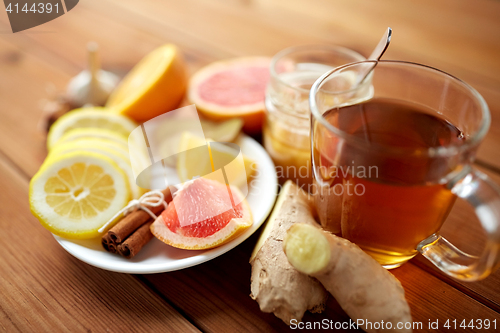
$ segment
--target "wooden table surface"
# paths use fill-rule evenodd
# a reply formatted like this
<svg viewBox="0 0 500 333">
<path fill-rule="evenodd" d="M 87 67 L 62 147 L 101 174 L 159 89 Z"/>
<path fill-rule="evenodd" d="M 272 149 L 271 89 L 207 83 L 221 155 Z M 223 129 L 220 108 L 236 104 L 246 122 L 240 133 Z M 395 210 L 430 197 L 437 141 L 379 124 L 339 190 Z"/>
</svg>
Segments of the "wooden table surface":
<svg viewBox="0 0 500 333">
<path fill-rule="evenodd" d="M 500 183 L 500 2 L 491 0 L 396 1 L 388 0 L 371 1 L 239 0 L 82 0 L 71 12 L 51 22 L 24 32 L 12 34 L 5 11 L 0 12 L 0 241 L 3 247 L 0 257 L 0 331 L 13 332 L 69 331 L 73 332 L 136 331 L 266 332 L 291 330 L 272 314 L 262 313 L 250 296 L 250 268 L 248 260 L 258 235 L 254 235 L 229 253 L 202 265 L 175 272 L 151 275 L 133 275 L 113 273 L 89 266 L 67 254 L 29 212 L 28 183 L 46 156 L 45 136 L 36 129 L 40 114 L 39 101 L 47 97 L 46 86 L 53 85 L 62 91 L 70 78 L 84 68 L 86 59 L 85 44 L 92 39 L 100 44 L 103 67 L 123 74 L 149 51 L 162 44 L 172 42 L 181 48 L 192 72 L 214 60 L 245 55 L 271 55 L 288 46 L 310 43 L 338 44 L 368 55 L 388 25 L 394 30 L 392 43 L 384 58 L 413 61 L 439 68 L 467 81 L 484 96 L 492 112 L 492 126 L 478 153 L 476 166 Z M 437 320 L 442 324 L 447 320 L 496 319 L 500 328 L 500 271 L 478 283 L 461 283 L 445 277 L 418 256 L 393 272 L 404 286 L 414 320 L 425 324 Z M 458 202 L 445 225 L 444 235 L 469 251 L 478 253 L 482 236 L 471 208 Z M 305 321 L 317 321 L 327 318 L 338 322 L 348 318 L 331 297 L 325 314 L 305 315 Z M 473 331 L 468 328 L 456 331 Z"/>
</svg>

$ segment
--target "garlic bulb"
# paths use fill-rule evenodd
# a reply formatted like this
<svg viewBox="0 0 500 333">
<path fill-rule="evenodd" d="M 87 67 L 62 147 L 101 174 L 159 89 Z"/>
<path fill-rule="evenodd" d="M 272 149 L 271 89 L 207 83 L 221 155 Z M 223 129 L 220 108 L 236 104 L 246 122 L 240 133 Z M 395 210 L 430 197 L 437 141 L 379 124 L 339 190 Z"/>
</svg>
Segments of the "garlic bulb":
<svg viewBox="0 0 500 333">
<path fill-rule="evenodd" d="M 98 45 L 94 42 L 90 42 L 87 47 L 88 53 L 88 69 L 82 71 L 69 82 L 67 89 L 67 96 L 69 101 L 74 108 L 85 106 L 101 106 L 105 104 L 109 96 L 119 82 L 119 78 L 113 73 L 100 69 L 100 64 L 98 56 Z"/>
</svg>

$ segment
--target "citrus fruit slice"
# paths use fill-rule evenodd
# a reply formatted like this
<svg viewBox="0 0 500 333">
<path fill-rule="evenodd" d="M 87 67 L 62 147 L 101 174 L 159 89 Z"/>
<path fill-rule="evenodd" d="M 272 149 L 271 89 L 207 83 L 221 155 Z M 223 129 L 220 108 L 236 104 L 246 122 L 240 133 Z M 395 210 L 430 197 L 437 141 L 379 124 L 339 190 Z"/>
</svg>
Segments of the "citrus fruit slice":
<svg viewBox="0 0 500 333">
<path fill-rule="evenodd" d="M 100 236 L 98 230 L 121 209 L 127 204 L 130 197 L 127 177 L 113 160 L 101 154 L 86 152 L 75 152 L 59 156 L 40 169 L 30 182 L 29 197 L 31 211 L 39 220 L 43 226 L 53 233 L 62 237 L 84 239 Z"/>
<path fill-rule="evenodd" d="M 127 138 L 131 131 L 137 127 L 137 124 L 132 121 L 127 117 L 115 114 L 110 112 L 106 112 L 106 108 L 94 107 L 90 108 L 76 109 L 62 116 L 52 125 L 48 134 L 47 143 L 49 149 L 51 149 L 64 134 L 69 131 L 76 128 L 98 128 L 111 130 Z"/>
<path fill-rule="evenodd" d="M 152 233 L 161 241 L 177 248 L 198 250 L 212 248 L 224 244 L 238 236 L 253 224 L 253 218 L 248 204 L 239 190 L 213 180 L 198 178 L 179 191 L 173 200 L 151 226 Z M 179 216 L 197 220 L 191 224 L 182 226 Z M 231 205 L 230 198 L 238 199 L 239 204 Z M 225 210 L 228 205 L 231 209 Z"/>
<path fill-rule="evenodd" d="M 176 46 L 171 44 L 167 44 L 154 50 L 143 58 L 127 75 L 111 95 L 106 105 L 115 112 L 128 116 L 138 122 L 143 122 L 153 118 L 161 114 L 174 109 L 179 105 L 184 95 L 187 84 L 187 75 L 184 61 L 180 52 Z"/>
<path fill-rule="evenodd" d="M 243 124 L 242 119 L 238 118 L 234 118 L 226 121 L 220 122 L 214 122 L 206 120 L 201 120 L 201 125 L 203 129 L 205 136 L 211 138 L 215 141 L 222 142 L 231 142 L 235 140 L 238 136 L 242 128 Z"/>
<path fill-rule="evenodd" d="M 125 159 L 130 163 L 128 151 L 128 146 L 112 141 L 106 139 L 102 139 L 91 137 L 83 137 L 73 141 L 58 143 L 51 149 L 47 158 L 48 160 L 52 155 L 56 155 L 59 150 L 63 147 L 67 147 L 68 145 L 85 150 L 87 148 L 98 147 L 102 147 L 113 150 Z"/>
<path fill-rule="evenodd" d="M 193 135 L 188 132 L 184 132 L 181 137 L 179 145 L 179 151 L 181 152 L 178 156 L 176 168 L 177 173 L 181 182 L 185 182 L 194 178 L 206 175 L 213 172 L 211 162 L 209 149 L 206 141 Z"/>
<path fill-rule="evenodd" d="M 218 142 L 230 142 L 235 141 L 241 131 L 244 122 L 240 118 L 235 118 L 221 122 L 215 122 L 204 119 L 200 119 L 201 126 L 205 137 L 209 137 Z M 161 122 L 155 131 L 155 139 L 163 145 L 173 145 L 173 133 L 181 133 L 185 131 L 197 131 L 198 125 L 191 119 L 176 119 L 176 121 L 167 121 Z"/>
<path fill-rule="evenodd" d="M 76 128 L 68 131 L 57 141 L 57 145 L 81 139 L 101 139 L 114 142 L 119 145 L 125 149 L 128 149 L 127 137 L 110 130 L 106 129 L 88 127 L 90 128 Z"/>
<path fill-rule="evenodd" d="M 56 158 L 59 156 L 72 152 L 92 152 L 101 154 L 111 158 L 126 175 L 129 183 L 131 194 L 134 199 L 138 199 L 141 195 L 145 193 L 145 190 L 136 185 L 135 179 L 132 170 L 128 156 L 121 153 L 119 149 L 115 149 L 120 147 L 115 147 L 113 142 L 110 143 L 99 139 L 95 139 L 93 140 L 81 140 L 74 142 L 70 142 L 59 144 L 51 151 L 43 164 L 50 164 L 52 159 Z M 85 144 L 85 142 L 93 142 L 97 143 L 95 145 Z"/>
<path fill-rule="evenodd" d="M 261 131 L 265 107 L 264 102 L 266 86 L 269 80 L 269 73 L 270 59 L 265 57 L 245 57 L 216 62 L 204 67 L 194 74 L 189 83 L 187 96 L 190 102 L 195 104 L 198 110 L 206 117 L 213 120 L 224 120 L 235 117 L 241 117 L 244 121 L 244 130 L 253 133 Z"/>
<path fill-rule="evenodd" d="M 248 182 L 256 169 L 255 162 L 243 155 L 243 163 L 238 159 L 234 159 L 234 152 L 232 148 L 221 144 L 205 146 L 207 148 L 201 148 L 201 146 L 207 145 L 207 142 L 214 142 L 210 139 L 205 140 L 194 135 L 188 132 L 184 132 L 181 138 L 179 151 L 184 152 L 179 155 L 177 162 L 177 173 L 181 181 L 185 182 L 196 177 L 205 176 L 213 172 L 213 164 L 217 165 L 226 164 L 224 168 L 229 184 L 240 188 L 244 183 Z M 233 161 L 230 163 L 221 163 L 221 161 Z M 196 149 L 193 148 L 200 147 Z"/>
</svg>

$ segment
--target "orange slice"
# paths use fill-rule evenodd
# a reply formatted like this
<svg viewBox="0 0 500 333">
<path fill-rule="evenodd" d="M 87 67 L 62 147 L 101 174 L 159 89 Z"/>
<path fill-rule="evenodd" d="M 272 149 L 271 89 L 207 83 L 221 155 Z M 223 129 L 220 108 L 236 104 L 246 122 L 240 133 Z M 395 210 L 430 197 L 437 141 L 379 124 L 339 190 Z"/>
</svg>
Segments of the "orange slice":
<svg viewBox="0 0 500 333">
<path fill-rule="evenodd" d="M 112 94 L 107 102 L 106 106 L 115 112 L 129 117 L 138 122 L 143 122 L 153 118 L 161 114 L 172 110 L 178 107 L 184 95 L 187 84 L 187 76 L 185 64 L 179 49 L 174 44 L 167 44 L 156 49 L 147 55 L 131 70 Z"/>
</svg>

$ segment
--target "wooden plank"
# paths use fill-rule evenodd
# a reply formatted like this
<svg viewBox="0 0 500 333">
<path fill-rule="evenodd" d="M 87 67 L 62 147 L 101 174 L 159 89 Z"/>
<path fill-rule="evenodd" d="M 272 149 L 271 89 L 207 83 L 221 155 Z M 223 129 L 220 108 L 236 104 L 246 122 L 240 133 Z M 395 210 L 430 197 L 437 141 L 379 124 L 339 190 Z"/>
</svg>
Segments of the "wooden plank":
<svg viewBox="0 0 500 333">
<path fill-rule="evenodd" d="M 0 159 L 0 201 L 2 205 L 2 214 L 0 214 L 0 241 L 3 251 L 0 257 L 0 266 L 2 270 L 0 277 L 0 328 L 7 332 L 68 331 L 74 332 L 81 331 L 156 331 L 197 332 L 199 331 L 171 306 L 130 275 L 113 273 L 95 268 L 81 262 L 64 251 L 49 232 L 45 230 L 29 212 L 28 198 L 28 181 L 17 172 L 1 154 Z"/>
<path fill-rule="evenodd" d="M 20 47 L 51 65 L 74 75 L 86 67 L 87 61 L 86 45 L 90 40 L 98 43 L 100 47 L 100 55 L 103 67 L 122 74 L 127 71 L 149 52 L 160 45 L 167 43 L 174 43 L 180 46 L 189 64 L 200 62 L 203 64 L 228 55 L 210 46 L 208 42 L 199 41 L 201 45 L 200 47 L 181 31 L 173 29 L 157 29 L 153 33 L 147 29 L 151 26 L 144 25 L 141 17 L 135 16 L 112 3 L 105 1 L 80 2 L 77 8 L 69 15 L 50 22 L 42 26 L 33 28 L 33 32 L 45 29 L 51 29 L 55 33 L 37 33 L 0 36 L 6 40 Z M 118 36 L 126 36 L 126 40 L 116 37 Z M 0 19 L 0 23 L 7 24 L 6 22 Z"/>
<path fill-rule="evenodd" d="M 497 324 L 496 330 L 491 326 L 488 332 L 497 332 L 500 319 L 500 314 L 463 293 L 444 282 L 439 278 L 423 271 L 418 267 L 411 263 L 407 263 L 399 268 L 391 271 L 401 282 L 405 290 L 405 295 L 410 305 L 414 322 L 422 322 L 423 326 L 423 331 L 431 331 L 428 326 L 429 321 L 433 322 L 438 320 L 440 324 L 438 331 L 445 331 L 476 332 L 479 330 L 468 328 L 464 329 L 460 327 L 448 330 L 442 327 L 447 320 L 452 320 L 456 319 L 459 324 L 464 320 L 468 324 L 472 320 L 483 319 L 496 320 Z"/>
<path fill-rule="evenodd" d="M 193 41 L 208 40 L 217 48 L 230 50 L 230 53 L 240 55 L 263 54 L 271 55 L 288 46 L 304 43 L 327 42 L 346 46 L 366 55 L 370 53 L 388 24 L 394 25 L 394 39 L 386 55 L 388 59 L 393 57 L 437 66 L 446 70 L 453 68 L 452 72 L 460 77 L 468 73 L 481 78 L 489 84 L 499 84 L 498 75 L 500 71 L 496 56 L 500 49 L 496 41 L 500 41 L 499 22 L 494 19 L 500 12 L 500 4 L 489 1 L 481 0 L 479 5 L 464 1 L 447 0 L 437 5 L 429 0 L 418 4 L 403 2 L 380 1 L 376 3 L 361 0 L 353 1 L 306 1 L 296 0 L 254 1 L 250 3 L 243 1 L 211 1 L 187 0 L 180 3 L 173 1 L 144 1 L 140 3 L 129 0 L 106 0 L 114 3 L 124 11 L 122 18 L 129 18 L 126 12 L 149 19 L 141 21 L 143 25 L 160 26 L 182 31 L 191 36 Z M 465 24 L 457 25 L 447 23 L 455 20 Z M 447 20 L 441 19 L 445 11 Z M 189 16 L 181 15 L 189 11 Z M 373 15 L 374 11 L 382 15 Z M 474 52 L 480 49 L 485 52 Z M 461 42 L 455 43 L 459 37 Z M 474 12 L 474 17 L 468 14 Z"/>
<path fill-rule="evenodd" d="M 39 167 L 46 155 L 45 142 L 45 135 L 37 130 L 37 124 L 41 114 L 39 106 L 40 100 L 46 97 L 45 87 L 50 83 L 62 85 L 69 80 L 69 76 L 55 67 L 48 66 L 37 58 L 24 51 L 19 47 L 15 47 L 0 38 L 0 85 L 0 110 L 2 119 L 0 123 L 0 150 L 10 158 L 23 172 L 31 177 Z"/>
<path fill-rule="evenodd" d="M 453 68 L 452 72 L 459 76 L 467 75 L 468 71 L 489 79 L 489 83 L 499 84 L 500 65 L 496 59 L 500 50 L 500 36 L 498 16 L 500 12 L 500 6 L 498 2 L 483 0 L 472 2 L 465 0 L 448 0 L 437 2 L 430 0 L 416 2 L 396 2 L 385 0 L 375 2 L 362 0 L 346 1 L 322 1 L 278 0 L 270 3 L 278 10 L 292 12 L 310 20 L 319 22 L 323 25 L 322 29 L 314 29 L 320 36 L 337 40 L 344 45 L 351 45 L 369 54 L 373 46 L 369 45 L 377 42 L 382 32 L 389 24 L 394 30 L 393 40 L 387 54 L 387 59 L 395 58 L 435 65 L 446 70 Z M 307 26 L 288 24 L 289 29 L 307 29 Z M 342 34 L 337 33 L 342 29 Z"/>
</svg>

